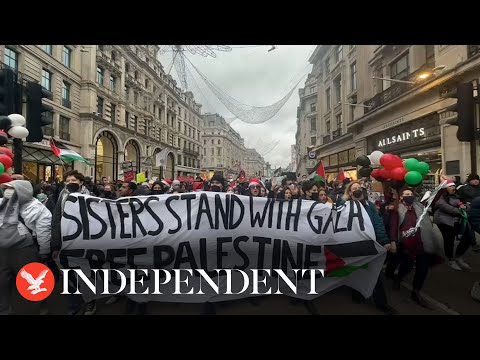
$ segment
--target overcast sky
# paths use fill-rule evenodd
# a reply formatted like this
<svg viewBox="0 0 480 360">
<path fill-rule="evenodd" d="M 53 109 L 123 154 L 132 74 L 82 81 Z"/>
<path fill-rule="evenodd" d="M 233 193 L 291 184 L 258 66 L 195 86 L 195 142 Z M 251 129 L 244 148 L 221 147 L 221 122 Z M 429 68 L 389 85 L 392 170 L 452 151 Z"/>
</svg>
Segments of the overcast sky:
<svg viewBox="0 0 480 360">
<path fill-rule="evenodd" d="M 217 58 L 210 57 L 206 58 L 186 52 L 188 59 L 212 82 L 235 99 L 242 103 L 254 106 L 268 106 L 283 98 L 294 86 L 302 76 L 307 74 L 311 69 L 308 59 L 316 45 L 279 45 L 275 50 L 268 52 L 269 46 L 239 48 L 246 45 L 232 45 L 232 52 L 217 52 Z M 291 155 L 291 147 L 295 142 L 296 120 L 296 109 L 299 103 L 298 88 L 304 85 L 307 76 L 305 76 L 284 106 L 272 119 L 260 124 L 248 124 L 237 119 L 231 125 L 245 140 L 246 147 L 255 147 L 273 167 L 286 167 L 290 163 Z M 227 119 L 234 117 L 216 97 L 188 62 L 186 62 L 189 88 L 194 94 L 196 101 L 201 103 L 203 113 L 218 113 Z M 172 51 L 160 56 L 165 71 L 169 72 L 172 61 Z M 178 79 L 174 66 L 170 73 L 174 78 Z"/>
</svg>

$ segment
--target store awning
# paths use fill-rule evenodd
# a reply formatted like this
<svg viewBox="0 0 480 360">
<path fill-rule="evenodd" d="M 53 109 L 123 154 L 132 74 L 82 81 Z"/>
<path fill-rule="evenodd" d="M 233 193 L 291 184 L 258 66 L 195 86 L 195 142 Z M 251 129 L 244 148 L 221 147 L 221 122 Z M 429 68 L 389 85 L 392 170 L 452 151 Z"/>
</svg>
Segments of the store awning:
<svg viewBox="0 0 480 360">
<path fill-rule="evenodd" d="M 58 165 L 62 166 L 63 164 L 61 160 L 56 156 L 55 156 L 51 150 L 47 150 L 24 146 L 22 153 L 22 160 L 25 162 L 34 162 L 54 165 Z"/>
</svg>

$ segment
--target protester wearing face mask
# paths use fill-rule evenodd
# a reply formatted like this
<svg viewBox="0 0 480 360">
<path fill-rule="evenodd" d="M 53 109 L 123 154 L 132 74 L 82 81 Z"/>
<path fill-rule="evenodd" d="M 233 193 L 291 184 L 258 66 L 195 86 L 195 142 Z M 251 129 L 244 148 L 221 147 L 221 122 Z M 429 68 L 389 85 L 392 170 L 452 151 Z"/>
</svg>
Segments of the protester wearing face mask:
<svg viewBox="0 0 480 360">
<path fill-rule="evenodd" d="M 220 174 L 216 174 L 211 178 L 210 183 L 210 191 L 213 192 L 223 192 L 223 187 L 225 180 Z"/>
<path fill-rule="evenodd" d="M 420 305 L 428 308 L 426 301 L 421 297 L 420 293 L 429 271 L 430 260 L 433 252 L 433 242 L 436 235 L 433 230 L 433 225 L 429 216 L 424 216 L 420 224 L 420 228 L 414 233 L 408 233 L 408 230 L 416 227 L 417 221 L 423 212 L 424 208 L 415 198 L 413 191 L 409 188 L 405 188 L 400 193 L 400 200 L 397 209 L 390 213 L 390 239 L 395 240 L 397 244 L 397 252 L 389 259 L 386 270 L 386 277 L 390 278 L 394 280 L 394 289 L 399 290 L 402 280 L 412 271 L 414 264 L 416 264 L 411 297 L 414 301 Z M 399 267 L 397 275 L 394 273 Z"/>
<path fill-rule="evenodd" d="M 51 258 L 51 212 L 33 196 L 33 189 L 30 181 L 16 180 L 1 185 L 3 196 L 0 200 L 0 315 L 12 313 L 11 299 L 12 291 L 15 287 L 15 278 L 20 269 L 28 263 L 41 261 L 45 262 Z"/>
<path fill-rule="evenodd" d="M 86 195 L 90 195 L 90 193 L 83 184 L 85 180 L 84 176 L 76 170 L 71 170 L 66 172 L 64 176 L 65 180 L 65 185 L 59 196 L 52 218 L 52 238 L 51 243 L 53 256 L 56 257 L 62 246 L 61 226 L 60 226 L 66 200 L 70 194 L 77 193 Z M 68 310 L 70 315 L 77 314 L 80 312 L 83 301 L 82 295 L 76 295 L 67 295 Z M 94 314 L 96 311 L 95 301 L 89 303 L 85 310 L 85 314 Z M 74 284 L 68 284 L 71 286 L 70 290 L 75 291 L 73 285 Z"/>
<path fill-rule="evenodd" d="M 153 195 L 160 195 L 164 193 L 164 190 L 161 182 L 157 181 L 153 183 L 152 188 L 150 194 Z"/>
<path fill-rule="evenodd" d="M 318 201 L 319 199 L 318 187 L 317 186 L 314 182 L 310 180 L 307 180 L 303 182 L 302 187 L 304 194 L 304 199 L 309 200 Z"/>
<path fill-rule="evenodd" d="M 372 223 L 375 233 L 377 242 L 382 245 L 390 251 L 396 251 L 395 243 L 390 241 L 389 237 L 387 235 L 383 222 L 378 213 L 374 204 L 364 197 L 364 191 L 357 181 L 354 181 L 349 183 L 346 187 L 343 199 L 345 201 L 359 201 L 364 207 Z M 395 315 L 399 313 L 391 306 L 388 303 L 384 286 L 383 274 L 380 273 L 375 287 L 372 296 L 373 299 L 377 308 L 390 315 Z M 352 300 L 358 303 L 364 300 L 363 296 L 357 291 L 353 289 L 352 296 Z"/>
</svg>

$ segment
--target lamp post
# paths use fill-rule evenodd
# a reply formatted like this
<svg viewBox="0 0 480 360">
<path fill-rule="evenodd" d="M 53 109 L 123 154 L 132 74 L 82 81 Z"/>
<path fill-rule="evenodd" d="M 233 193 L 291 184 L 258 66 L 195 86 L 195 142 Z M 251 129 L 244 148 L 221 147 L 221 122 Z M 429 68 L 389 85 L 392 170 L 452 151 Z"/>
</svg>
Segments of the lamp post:
<svg viewBox="0 0 480 360">
<path fill-rule="evenodd" d="M 446 67 L 446 65 L 439 65 L 433 68 L 434 69 L 427 70 L 421 73 L 416 77 L 415 81 L 402 80 L 398 79 L 386 78 L 382 77 L 372 76 L 372 79 L 384 80 L 387 81 L 400 83 L 404 83 L 413 85 L 417 84 L 419 80 L 425 80 L 433 76 L 436 76 L 439 72 L 444 70 Z"/>
</svg>

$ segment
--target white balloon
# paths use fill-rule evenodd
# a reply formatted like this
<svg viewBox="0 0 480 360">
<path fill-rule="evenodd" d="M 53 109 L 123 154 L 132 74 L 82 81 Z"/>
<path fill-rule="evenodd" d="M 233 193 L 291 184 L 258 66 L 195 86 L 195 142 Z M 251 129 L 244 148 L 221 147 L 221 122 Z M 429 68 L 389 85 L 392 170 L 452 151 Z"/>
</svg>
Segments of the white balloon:
<svg viewBox="0 0 480 360">
<path fill-rule="evenodd" d="M 10 128 L 8 132 L 11 136 L 18 139 L 22 139 L 26 138 L 29 134 L 29 130 L 24 127 L 20 126 L 14 126 Z"/>
<path fill-rule="evenodd" d="M 380 165 L 380 158 L 384 155 L 383 152 L 376 150 L 371 153 L 369 157 L 370 157 L 372 164 L 376 165 Z"/>
<path fill-rule="evenodd" d="M 7 116 L 10 118 L 10 119 L 12 123 L 12 127 L 15 126 L 24 126 L 26 123 L 26 119 L 20 114 L 11 114 Z"/>
</svg>

